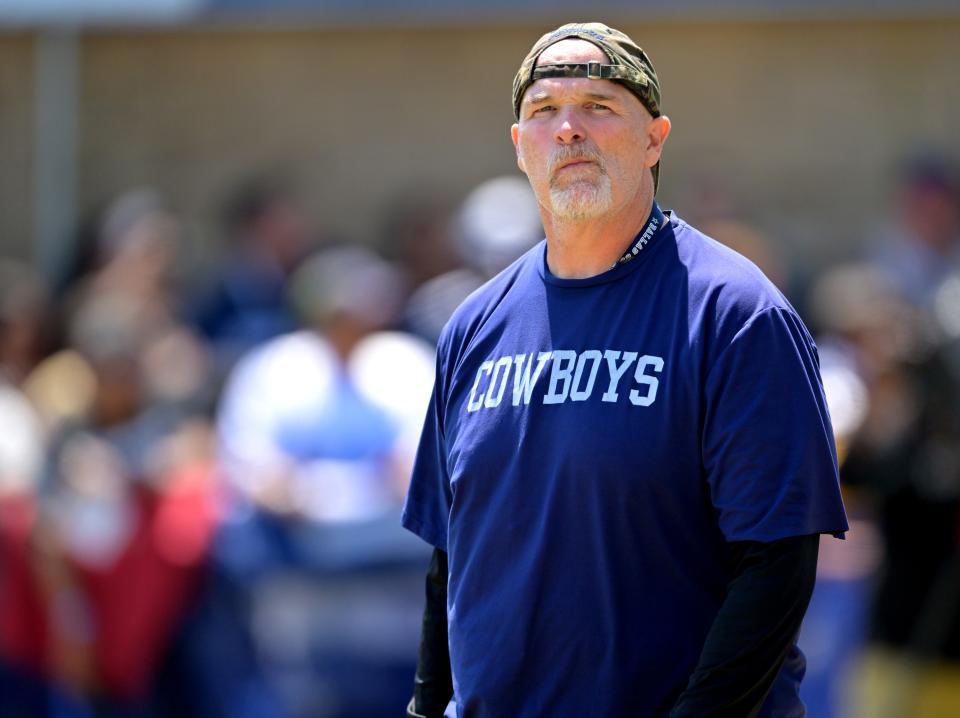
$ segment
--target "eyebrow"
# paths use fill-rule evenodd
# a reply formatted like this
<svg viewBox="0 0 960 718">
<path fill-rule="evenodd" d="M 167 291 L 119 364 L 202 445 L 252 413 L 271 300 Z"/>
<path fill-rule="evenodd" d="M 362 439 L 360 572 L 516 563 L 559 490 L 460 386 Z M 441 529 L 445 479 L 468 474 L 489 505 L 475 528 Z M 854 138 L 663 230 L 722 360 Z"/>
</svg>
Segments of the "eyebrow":
<svg viewBox="0 0 960 718">
<path fill-rule="evenodd" d="M 540 104 L 551 101 L 555 98 L 544 91 L 540 91 L 529 95 L 525 104 Z M 588 99 L 607 102 L 615 100 L 615 96 L 603 93 L 595 92 L 586 92 L 584 94 Z"/>
</svg>

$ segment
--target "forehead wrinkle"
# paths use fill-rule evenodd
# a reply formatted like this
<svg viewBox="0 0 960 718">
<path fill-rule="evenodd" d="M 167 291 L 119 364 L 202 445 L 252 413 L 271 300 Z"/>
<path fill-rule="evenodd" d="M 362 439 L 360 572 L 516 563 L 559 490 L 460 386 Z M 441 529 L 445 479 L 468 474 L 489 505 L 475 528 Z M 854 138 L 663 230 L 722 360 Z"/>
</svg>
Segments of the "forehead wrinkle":
<svg viewBox="0 0 960 718">
<path fill-rule="evenodd" d="M 590 99 L 597 100 L 603 100 L 608 101 L 617 99 L 616 95 L 599 92 L 589 91 L 584 94 Z"/>
<path fill-rule="evenodd" d="M 570 78 L 556 77 L 538 80 L 526 93 L 522 101 L 523 105 L 539 104 L 550 101 L 556 101 L 559 97 L 578 96 L 587 99 L 601 101 L 615 101 L 623 97 L 616 91 L 617 85 L 608 80 L 593 80 L 585 78 Z M 552 83 L 557 81 L 568 81 L 558 85 L 562 89 L 558 92 L 552 92 L 542 87 L 535 89 L 541 83 Z M 592 85 L 599 83 L 612 86 L 610 91 L 604 91 L 599 88 L 595 89 L 591 87 L 583 88 L 581 83 L 588 83 Z"/>
</svg>

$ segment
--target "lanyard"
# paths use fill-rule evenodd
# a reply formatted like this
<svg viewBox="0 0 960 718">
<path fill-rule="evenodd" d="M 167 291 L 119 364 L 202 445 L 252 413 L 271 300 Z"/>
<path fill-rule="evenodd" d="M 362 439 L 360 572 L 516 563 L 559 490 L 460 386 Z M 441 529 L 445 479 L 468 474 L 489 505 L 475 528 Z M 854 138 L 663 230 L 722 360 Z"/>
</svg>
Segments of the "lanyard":
<svg viewBox="0 0 960 718">
<path fill-rule="evenodd" d="M 618 260 L 617 264 L 622 264 L 627 262 L 636 257 L 639 253 L 656 233 L 666 222 L 666 218 L 655 200 L 652 204 L 651 212 L 642 231 L 638 235 L 637 239 L 630 249 Z"/>
</svg>

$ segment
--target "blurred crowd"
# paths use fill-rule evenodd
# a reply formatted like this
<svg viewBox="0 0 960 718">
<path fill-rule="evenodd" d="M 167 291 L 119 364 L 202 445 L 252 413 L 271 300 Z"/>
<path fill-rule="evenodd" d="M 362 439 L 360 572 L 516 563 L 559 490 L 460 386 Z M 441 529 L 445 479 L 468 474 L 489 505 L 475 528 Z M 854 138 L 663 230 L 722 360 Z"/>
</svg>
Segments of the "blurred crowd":
<svg viewBox="0 0 960 718">
<path fill-rule="evenodd" d="M 184 223 L 155 190 L 140 188 L 124 192 L 99 212 L 83 236 L 68 276 L 51 280 L 12 260 L 0 260 L 0 716 L 184 716 L 265 718 L 386 715 L 405 706 L 415 665 L 428 547 L 400 528 L 399 515 L 434 377 L 434 341 L 459 301 L 542 237 L 536 204 L 524 179 L 503 176 L 480 185 L 457 209 L 405 201 L 392 213 L 381 242 L 333 243 L 309 222 L 294 187 L 277 178 L 259 177 L 242 184 L 223 204 L 221 258 L 201 271 L 191 266 Z"/>
<path fill-rule="evenodd" d="M 370 718 L 400 713 L 412 687 L 428 548 L 399 528 L 399 513 L 434 374 L 434 342 L 460 300 L 543 237 L 536 203 L 523 177 L 503 177 L 484 182 L 453 208 L 421 200 L 400 203 L 380 237 L 365 243 L 331 241 L 309 222 L 293 187 L 272 178 L 255 178 L 237 188 L 223 205 L 221 256 L 207 268 L 191 266 L 183 221 L 153 189 L 125 191 L 99 213 L 64 278 L 42 278 L 21 262 L 0 259 L 0 716 L 34 717 Z M 719 191 L 680 211 L 704 231 L 750 257 L 787 293 L 818 337 L 821 367 L 840 451 L 842 481 L 852 528 L 845 542 L 823 539 L 818 585 L 800 641 L 810 660 L 805 697 L 813 717 L 960 715 L 960 462 L 960 183 L 955 165 L 936 154 L 915 156 L 903 166 L 895 199 L 852 261 L 806 276 Z"/>
<path fill-rule="evenodd" d="M 888 718 L 960 715 L 960 187 L 956 167 L 937 155 L 923 154 L 912 157 L 902 168 L 898 191 L 889 213 L 865 243 L 861 259 L 831 268 L 815 279 L 810 292 L 809 319 L 818 330 L 821 367 L 838 443 L 845 500 L 852 527 L 846 542 L 821 542 L 821 581 L 805 629 L 820 651 L 824 707 L 813 714 Z"/>
</svg>

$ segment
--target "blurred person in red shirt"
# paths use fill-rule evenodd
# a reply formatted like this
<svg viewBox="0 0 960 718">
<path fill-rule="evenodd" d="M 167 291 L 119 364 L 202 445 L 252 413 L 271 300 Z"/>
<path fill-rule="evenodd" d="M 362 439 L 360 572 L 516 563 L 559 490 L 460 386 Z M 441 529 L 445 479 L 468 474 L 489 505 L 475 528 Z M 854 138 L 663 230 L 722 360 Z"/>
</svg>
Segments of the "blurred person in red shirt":
<svg viewBox="0 0 960 718">
<path fill-rule="evenodd" d="M 204 346 L 177 320 L 171 271 L 175 258 L 174 219 L 149 196 L 135 193 L 120 198 L 104 220 L 103 262 L 69 294 L 72 301 L 65 349 L 40 362 L 23 383 L 39 409 L 50 442 L 44 448 L 46 465 L 30 511 L 20 511 L 20 532 L 13 543 L 17 578 L 11 582 L 14 610 L 5 616 L 13 665 L 44 680 L 30 715 L 48 715 L 51 696 L 68 696 L 77 709 L 99 715 L 135 715 L 153 705 L 159 672 L 179 629 L 194 604 L 203 574 L 215 517 L 211 495 L 213 460 L 210 423 L 203 411 L 208 404 L 210 362 Z"/>
</svg>

